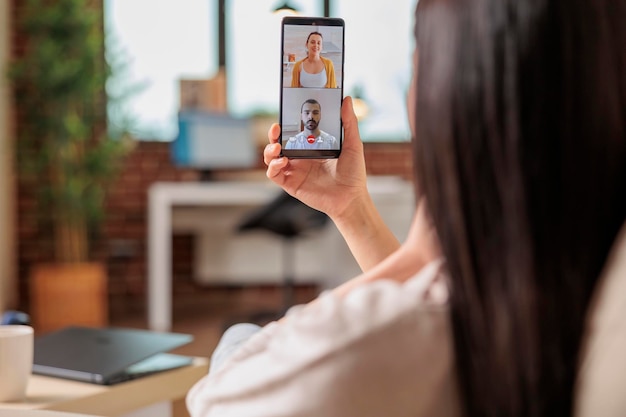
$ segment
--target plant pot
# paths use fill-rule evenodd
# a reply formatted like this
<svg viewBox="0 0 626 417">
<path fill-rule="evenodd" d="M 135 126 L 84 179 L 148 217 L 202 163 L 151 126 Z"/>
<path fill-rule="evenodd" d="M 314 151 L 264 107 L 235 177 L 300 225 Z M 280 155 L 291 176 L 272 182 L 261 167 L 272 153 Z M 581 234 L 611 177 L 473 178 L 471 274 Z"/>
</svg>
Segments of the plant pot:
<svg viewBox="0 0 626 417">
<path fill-rule="evenodd" d="M 108 325 L 108 281 L 105 266 L 100 263 L 78 263 L 74 264 L 40 264 L 33 267 L 30 279 L 30 292 L 31 314 L 33 325 L 37 333 L 46 333 L 72 325 L 95 327 L 103 327 Z"/>
</svg>

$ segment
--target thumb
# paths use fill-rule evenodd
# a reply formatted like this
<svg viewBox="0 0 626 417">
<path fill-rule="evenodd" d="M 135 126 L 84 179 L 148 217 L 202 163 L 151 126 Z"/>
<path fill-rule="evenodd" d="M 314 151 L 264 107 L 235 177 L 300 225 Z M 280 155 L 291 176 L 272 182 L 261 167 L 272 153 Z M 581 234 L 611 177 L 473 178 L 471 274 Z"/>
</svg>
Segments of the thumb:
<svg viewBox="0 0 626 417">
<path fill-rule="evenodd" d="M 361 140 L 358 125 L 358 121 L 355 112 L 354 112 L 352 99 L 350 96 L 346 96 L 343 101 L 341 109 L 341 115 L 344 131 L 344 137 L 345 135 L 343 146 L 346 147 L 353 147 L 361 144 Z"/>
</svg>

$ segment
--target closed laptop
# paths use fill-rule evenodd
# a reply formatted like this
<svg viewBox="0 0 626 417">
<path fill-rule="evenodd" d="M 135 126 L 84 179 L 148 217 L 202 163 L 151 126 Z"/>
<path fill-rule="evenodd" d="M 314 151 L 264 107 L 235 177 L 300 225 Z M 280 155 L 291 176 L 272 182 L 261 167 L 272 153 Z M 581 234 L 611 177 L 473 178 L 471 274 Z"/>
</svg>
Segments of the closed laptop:
<svg viewBox="0 0 626 417">
<path fill-rule="evenodd" d="M 35 338 L 34 351 L 33 373 L 37 374 L 71 379 L 98 384 L 107 385 L 190 364 L 193 358 L 185 356 L 169 354 L 168 351 L 186 344 L 194 340 L 190 334 L 157 332 L 145 330 L 121 328 L 96 328 L 73 326 Z"/>
</svg>

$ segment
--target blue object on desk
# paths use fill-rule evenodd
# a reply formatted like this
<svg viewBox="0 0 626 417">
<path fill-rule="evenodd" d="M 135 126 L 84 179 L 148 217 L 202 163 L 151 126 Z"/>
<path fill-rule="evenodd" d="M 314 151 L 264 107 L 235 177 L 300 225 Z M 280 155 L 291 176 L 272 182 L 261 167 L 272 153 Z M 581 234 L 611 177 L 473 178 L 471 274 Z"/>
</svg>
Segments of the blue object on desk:
<svg viewBox="0 0 626 417">
<path fill-rule="evenodd" d="M 226 114 L 197 111 L 180 111 L 178 118 L 179 133 L 171 145 L 171 154 L 173 161 L 177 166 L 194 168 L 203 170 L 232 169 L 247 169 L 255 167 L 258 161 L 258 157 L 253 134 L 252 123 L 249 119 L 237 118 Z"/>
<path fill-rule="evenodd" d="M 21 311 L 9 310 L 4 313 L 0 322 L 1 325 L 30 325 L 30 319 L 29 315 Z"/>
</svg>

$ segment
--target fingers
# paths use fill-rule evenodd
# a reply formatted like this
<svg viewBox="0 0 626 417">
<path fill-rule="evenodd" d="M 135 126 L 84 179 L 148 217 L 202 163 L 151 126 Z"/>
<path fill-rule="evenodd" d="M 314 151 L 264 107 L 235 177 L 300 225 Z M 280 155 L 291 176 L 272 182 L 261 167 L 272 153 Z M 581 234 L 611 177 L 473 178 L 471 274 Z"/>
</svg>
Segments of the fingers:
<svg viewBox="0 0 626 417">
<path fill-rule="evenodd" d="M 266 171 L 266 176 L 276 182 L 280 182 L 279 179 L 282 173 L 284 175 L 283 169 L 287 166 L 289 162 L 288 158 L 282 157 L 280 158 L 272 159 L 267 165 L 268 167 Z"/>
<path fill-rule="evenodd" d="M 284 157 L 280 157 L 280 152 L 281 148 L 280 144 L 276 143 L 267 144 L 264 151 L 264 162 L 267 166 L 266 174 L 268 178 L 272 179 L 278 176 L 283 168 L 288 164 L 288 158 Z"/>
<path fill-rule="evenodd" d="M 264 159 L 264 163 L 269 167 L 272 160 L 278 158 L 281 150 L 281 146 L 278 142 L 280 135 L 280 125 L 274 122 L 270 127 L 268 131 L 268 138 L 270 143 L 265 147 L 263 154 Z"/>
<path fill-rule="evenodd" d="M 354 112 L 352 99 L 350 96 L 346 96 L 343 101 L 341 109 L 341 116 L 345 135 L 344 146 L 350 147 L 353 146 L 357 146 L 361 144 L 360 134 L 358 128 L 358 121 L 355 112 Z"/>
<path fill-rule="evenodd" d="M 269 166 L 270 162 L 275 159 L 279 157 L 281 149 L 281 148 L 280 144 L 276 143 L 271 143 L 267 145 L 266 144 L 263 154 L 264 159 L 264 163 Z"/>
<path fill-rule="evenodd" d="M 281 131 L 280 126 L 278 123 L 273 123 L 270 127 L 268 131 L 268 138 L 270 143 L 277 143 L 279 140 Z"/>
<path fill-rule="evenodd" d="M 354 112 L 352 98 L 351 96 L 346 96 L 342 102 L 341 113 L 342 121 L 344 125 L 350 125 L 357 121 L 356 116 Z"/>
<path fill-rule="evenodd" d="M 265 147 L 263 154 L 265 164 L 267 165 L 266 176 L 272 180 L 277 181 L 282 171 L 288 164 L 288 159 L 284 157 L 280 157 L 281 146 L 278 142 L 280 135 L 280 124 L 275 123 L 270 126 L 268 133 L 268 138 L 270 143 Z"/>
</svg>

